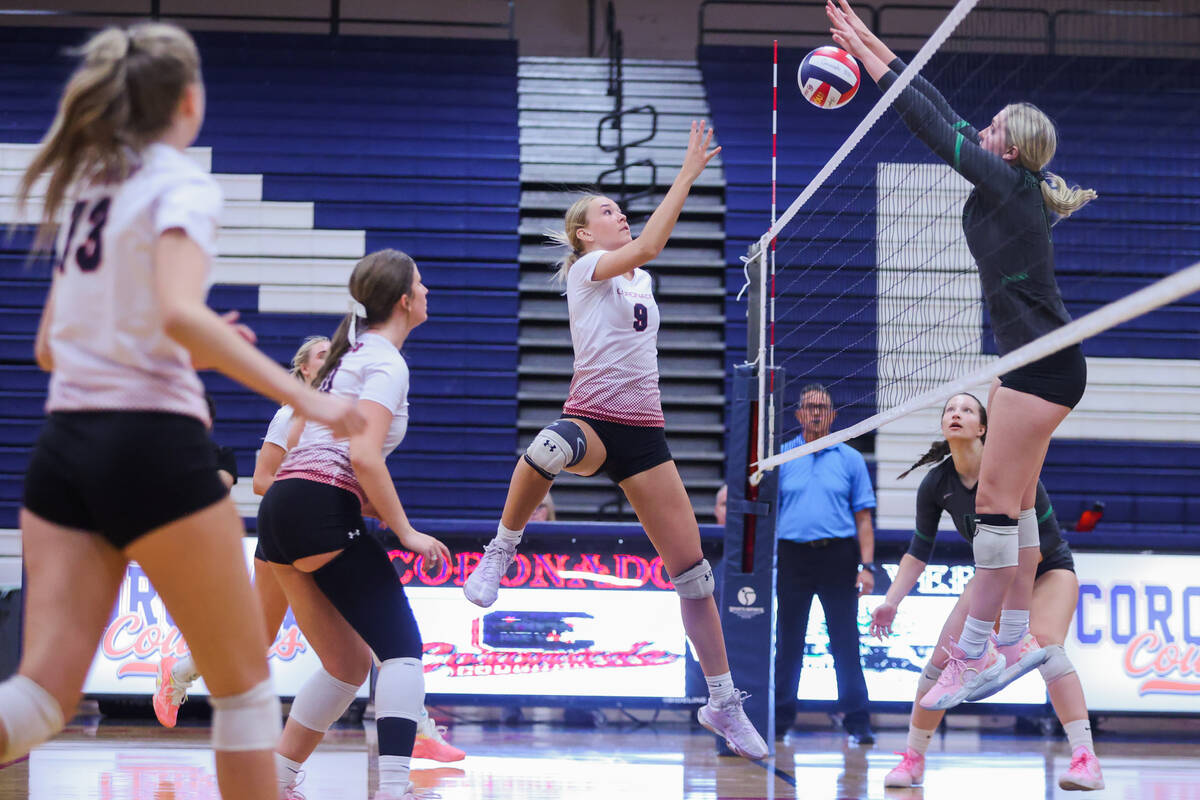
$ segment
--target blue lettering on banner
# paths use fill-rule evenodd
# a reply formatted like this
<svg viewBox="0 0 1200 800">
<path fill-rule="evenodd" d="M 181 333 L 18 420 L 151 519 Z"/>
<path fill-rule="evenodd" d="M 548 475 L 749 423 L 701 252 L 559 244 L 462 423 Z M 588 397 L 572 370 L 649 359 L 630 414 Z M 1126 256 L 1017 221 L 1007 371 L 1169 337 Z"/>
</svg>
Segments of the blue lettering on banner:
<svg viewBox="0 0 1200 800">
<path fill-rule="evenodd" d="M 1137 631 L 1136 612 L 1136 595 L 1132 585 L 1115 585 L 1110 591 L 1110 628 L 1112 640 L 1118 644 L 1126 644 L 1133 638 Z M 1126 632 L 1121 632 L 1121 598 L 1126 598 L 1127 621 L 1128 625 Z"/>
<path fill-rule="evenodd" d="M 1183 638 L 1188 645 L 1200 645 L 1200 587 L 1188 587 L 1182 594 L 1183 620 Z M 1197 607 L 1197 613 L 1193 616 L 1193 602 Z M 1194 629 L 1193 625 L 1194 620 L 1197 624 Z"/>
<path fill-rule="evenodd" d="M 156 595 L 149 579 L 140 566 L 131 563 L 128 567 L 129 590 L 128 607 L 129 613 L 137 614 L 140 605 L 141 614 L 148 624 L 153 626 L 159 624 L 150 603 Z"/>
<path fill-rule="evenodd" d="M 1075 635 L 1081 645 L 1097 645 L 1107 636 L 1114 644 L 1127 645 L 1142 633 L 1155 633 L 1164 645 L 1174 644 L 1181 638 L 1185 645 L 1200 645 L 1200 586 L 1190 586 L 1179 591 L 1177 587 L 1150 584 L 1137 587 L 1127 583 L 1118 583 L 1106 588 L 1090 582 L 1081 582 L 1078 590 Z M 1104 620 L 1105 605 L 1109 614 Z"/>
<path fill-rule="evenodd" d="M 1087 606 L 1086 598 L 1102 599 L 1103 594 L 1099 586 L 1089 583 L 1081 583 L 1079 587 L 1079 598 L 1076 610 L 1076 628 L 1078 641 L 1083 644 L 1097 644 L 1101 641 L 1103 634 L 1103 628 L 1087 629 L 1084 617 Z"/>
<path fill-rule="evenodd" d="M 1169 621 L 1172 611 L 1172 596 L 1170 588 L 1166 586 L 1153 586 L 1147 585 L 1145 589 L 1147 604 L 1147 630 L 1153 630 L 1157 624 L 1166 643 L 1174 642 L 1175 638 L 1169 630 Z"/>
</svg>

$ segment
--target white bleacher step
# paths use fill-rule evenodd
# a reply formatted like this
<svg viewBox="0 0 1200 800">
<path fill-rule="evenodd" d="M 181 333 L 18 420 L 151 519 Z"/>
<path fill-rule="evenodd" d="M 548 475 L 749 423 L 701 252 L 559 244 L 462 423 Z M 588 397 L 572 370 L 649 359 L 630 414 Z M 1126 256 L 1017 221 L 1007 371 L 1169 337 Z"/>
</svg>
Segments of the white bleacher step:
<svg viewBox="0 0 1200 800">
<path fill-rule="evenodd" d="M 289 229 L 312 229 L 314 222 L 314 208 L 311 202 L 273 202 L 237 200 L 229 200 L 224 203 L 221 225 L 222 230 L 242 228 Z M 17 222 L 16 199 L 0 197 L 0 224 Z M 22 221 L 29 225 L 39 220 L 43 212 L 42 198 L 28 202 Z"/>
<path fill-rule="evenodd" d="M 214 271 L 214 282 L 218 284 L 275 286 L 307 286 L 340 288 L 345 289 L 350 275 L 359 257 L 339 259 L 333 258 L 311 258 L 251 257 L 219 256 L 216 261 Z"/>
<path fill-rule="evenodd" d="M 611 110 L 611 106 L 607 111 L 581 111 L 568 108 L 520 111 L 518 125 L 520 130 L 543 129 L 570 131 L 570 135 L 585 134 L 594 138 L 600 120 Z M 659 109 L 656 137 L 667 133 L 680 134 L 689 134 L 691 121 L 708 117 L 699 113 L 665 113 Z M 648 120 L 641 116 L 627 117 L 627 129 L 631 132 L 627 139 L 637 138 L 634 134 L 640 131 L 648 132 Z M 606 124 L 606 137 L 612 135 Z M 634 107 L 626 103 L 626 109 Z"/>
<path fill-rule="evenodd" d="M 556 221 L 560 221 L 567 208 L 580 196 L 578 192 L 527 189 L 521 192 L 520 207 L 523 213 L 547 211 L 556 216 Z M 720 195 L 694 192 L 688 197 L 681 216 L 685 217 L 690 214 L 723 215 L 727 209 Z M 630 212 L 640 212 L 653 211 L 664 197 L 664 193 L 658 193 L 636 200 L 625 211 Z"/>
<path fill-rule="evenodd" d="M 556 164 L 592 165 L 602 170 L 615 165 L 615 153 L 605 151 L 593 144 L 569 146 L 545 145 L 541 144 L 521 146 L 521 165 L 549 163 Z M 673 178 L 682 165 L 686 150 L 679 147 L 665 147 L 654 145 L 640 145 L 626 149 L 626 163 L 648 159 L 653 160 L 658 167 L 660 176 L 668 174 Z M 720 169 L 723 165 L 719 155 L 710 162 L 708 170 Z"/>
<path fill-rule="evenodd" d="M 591 75 L 571 75 L 544 77 L 521 76 L 519 87 L 521 93 L 552 95 L 565 94 L 581 98 L 606 97 L 611 107 L 612 101 L 605 85 Z M 626 74 L 623 86 L 625 96 L 654 96 L 666 99 L 700 99 L 706 96 L 702 82 L 676 83 L 665 80 L 632 79 Z"/>
<path fill-rule="evenodd" d="M 348 288 L 344 284 L 340 287 L 314 286 L 260 286 L 258 310 L 263 313 L 285 313 L 342 314 L 346 313 L 350 299 Z"/>
<path fill-rule="evenodd" d="M 344 258 L 361 258 L 365 253 L 365 231 L 317 230 L 291 230 L 284 232 L 267 229 L 249 229 L 223 229 L 218 239 L 218 251 L 220 255 L 237 256 Z"/>
<path fill-rule="evenodd" d="M 556 147 L 571 146 L 596 147 L 596 126 L 586 127 L 564 127 L 560 125 L 531 125 L 520 129 L 519 142 L 522 148 L 537 146 L 552 146 Z M 690 133 L 689 129 L 667 130 L 659 129 L 650 143 L 654 148 L 667 150 L 674 149 L 683 152 L 688 145 Z M 634 141 L 643 137 L 649 133 L 648 120 L 640 121 L 636 124 L 632 121 L 625 123 L 623 137 L 625 141 Z M 607 146 L 615 145 L 615 132 L 607 128 L 602 142 Z"/>
<path fill-rule="evenodd" d="M 261 201 L 263 176 L 256 174 L 225 174 L 217 173 L 212 176 L 217 182 L 226 201 Z M 0 169 L 0 197 L 15 197 L 23 171 L 14 169 Z M 46 185 L 49 179 L 48 174 L 33 185 L 30 196 L 31 199 L 44 197 Z"/>
<path fill-rule="evenodd" d="M 592 112 L 604 115 L 613 111 L 613 99 L 605 96 L 578 95 L 566 91 L 556 92 L 521 93 L 518 100 L 518 111 Z M 656 109 L 661 125 L 664 116 L 674 116 L 707 117 L 708 105 L 703 98 L 663 98 L 653 94 L 637 95 L 625 94 L 623 108 L 628 109 L 649 104 Z"/>
<path fill-rule="evenodd" d="M 612 160 L 605 164 L 581 165 L 568 163 L 530 164 L 521 166 L 520 179 L 523 184 L 554 184 L 575 187 L 593 186 L 601 172 L 611 169 L 615 164 Z M 719 188 L 724 187 L 724 179 L 721 170 L 705 170 L 694 183 L 692 187 Z M 650 171 L 648 167 L 632 167 L 626 172 L 630 187 L 641 188 L 649 177 Z M 667 188 L 676 175 L 677 169 L 659 167 L 657 187 Z M 605 177 L 604 189 L 612 190 L 619 175 L 614 173 Z"/>
<path fill-rule="evenodd" d="M 10 143 L 0 143 L 0 169 L 11 170 L 25 170 L 31 162 L 40 145 L 36 144 Z M 206 172 L 211 171 L 212 159 L 212 150 L 208 147 L 191 147 L 186 150 L 186 155 Z"/>
</svg>

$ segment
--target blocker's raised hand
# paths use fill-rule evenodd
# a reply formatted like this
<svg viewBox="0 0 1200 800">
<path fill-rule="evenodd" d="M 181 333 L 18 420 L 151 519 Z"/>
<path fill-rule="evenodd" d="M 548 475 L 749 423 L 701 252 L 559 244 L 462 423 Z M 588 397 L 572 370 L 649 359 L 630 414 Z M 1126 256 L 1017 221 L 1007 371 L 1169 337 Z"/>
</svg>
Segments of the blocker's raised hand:
<svg viewBox="0 0 1200 800">
<path fill-rule="evenodd" d="M 709 150 L 714 130 L 708 127 L 705 119 L 698 122 L 692 120 L 687 151 L 681 169 L 681 173 L 693 181 L 700 175 L 708 164 L 721 150 L 720 146 Z"/>
</svg>

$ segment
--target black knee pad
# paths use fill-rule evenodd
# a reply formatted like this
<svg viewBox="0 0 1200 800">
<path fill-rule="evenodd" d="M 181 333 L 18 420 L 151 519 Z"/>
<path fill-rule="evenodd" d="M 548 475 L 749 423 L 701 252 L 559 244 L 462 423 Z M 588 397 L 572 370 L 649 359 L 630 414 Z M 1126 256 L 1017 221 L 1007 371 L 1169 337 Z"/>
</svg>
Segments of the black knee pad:
<svg viewBox="0 0 1200 800">
<path fill-rule="evenodd" d="M 368 644 L 380 661 L 398 658 L 421 658 L 423 648 L 419 630 L 399 577 L 383 547 L 371 537 L 363 536 L 358 538 L 335 559 L 312 573 L 317 585 L 334 606 Z"/>
</svg>

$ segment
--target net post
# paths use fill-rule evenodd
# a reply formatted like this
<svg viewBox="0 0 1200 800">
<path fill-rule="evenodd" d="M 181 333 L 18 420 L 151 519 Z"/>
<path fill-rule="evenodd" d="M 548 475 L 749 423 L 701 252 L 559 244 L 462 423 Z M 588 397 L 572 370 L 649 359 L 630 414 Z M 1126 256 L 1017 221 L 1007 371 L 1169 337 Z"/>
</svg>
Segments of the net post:
<svg viewBox="0 0 1200 800">
<path fill-rule="evenodd" d="M 752 363 L 735 367 L 728 442 L 726 448 L 727 515 L 723 564 L 718 601 L 730 667 L 739 690 L 750 692 L 744 706 L 748 717 L 767 742 L 769 753 L 774 754 L 774 688 L 775 614 L 773 601 L 775 589 L 775 524 L 778 490 L 778 470 L 769 471 L 755 487 L 748 481 L 758 458 L 761 409 L 759 382 L 762 373 Z M 783 372 L 775 370 L 776 393 L 782 394 Z"/>
</svg>

